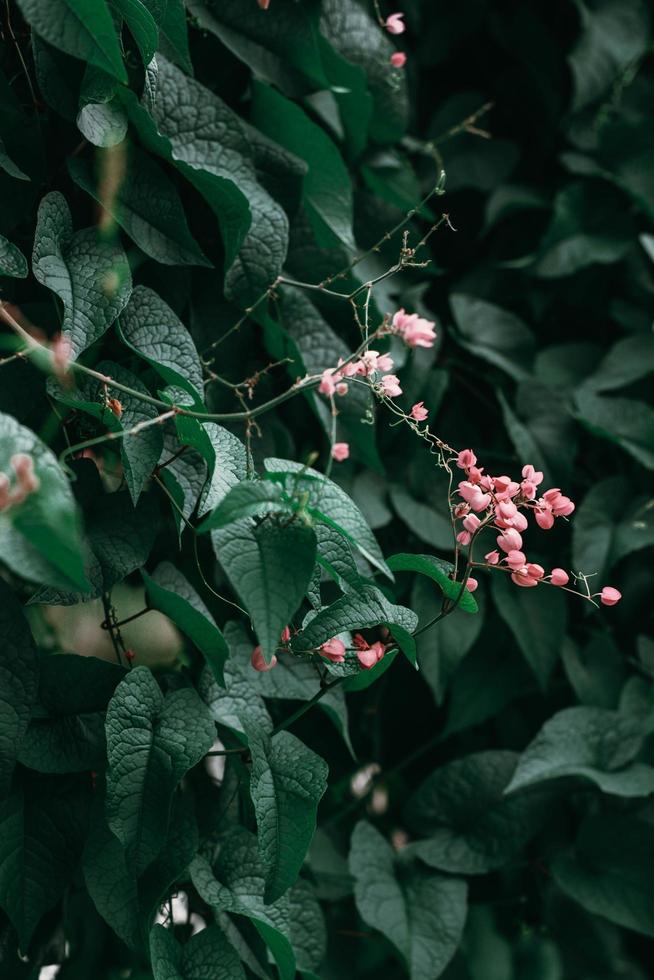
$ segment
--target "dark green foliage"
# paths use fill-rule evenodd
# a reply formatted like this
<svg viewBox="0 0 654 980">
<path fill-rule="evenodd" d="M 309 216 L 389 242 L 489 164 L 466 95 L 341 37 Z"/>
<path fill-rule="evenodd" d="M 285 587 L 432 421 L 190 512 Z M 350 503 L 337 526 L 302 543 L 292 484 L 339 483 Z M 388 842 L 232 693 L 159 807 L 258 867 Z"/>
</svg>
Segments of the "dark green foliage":
<svg viewBox="0 0 654 980">
<path fill-rule="evenodd" d="M 61 980 L 342 980 L 647 980 L 654 957 L 654 625 L 652 621 L 654 292 L 653 16 L 644 0 L 405 1 L 406 33 L 394 37 L 378 22 L 396 10 L 383 0 L 231 0 L 7 0 L 0 19 L 0 978 L 39 980 L 42 967 L 57 963 Z M 474 570 L 478 591 L 467 591 L 465 553 L 455 548 L 447 486 L 464 478 L 446 447 L 473 448 L 486 472 L 518 476 L 528 462 L 576 502 L 569 523 L 524 532 L 529 561 L 571 570 L 570 589 L 619 588 L 623 602 L 609 610 L 547 585 L 518 589 L 501 570 Z M 317 389 L 323 372 L 365 352 L 371 332 L 376 351 L 392 356 L 403 392 L 390 401 L 358 374 L 332 401 Z M 376 330 L 401 308 L 436 322 L 436 346 L 414 349 Z M 23 500 L 9 501 L 18 481 L 17 453 L 33 459 L 35 482 Z M 396 417 L 420 401 L 429 410 L 427 441 Z M 350 444 L 347 462 L 329 456 L 337 442 Z M 389 63 L 398 48 L 408 53 L 405 69 Z"/>
</svg>

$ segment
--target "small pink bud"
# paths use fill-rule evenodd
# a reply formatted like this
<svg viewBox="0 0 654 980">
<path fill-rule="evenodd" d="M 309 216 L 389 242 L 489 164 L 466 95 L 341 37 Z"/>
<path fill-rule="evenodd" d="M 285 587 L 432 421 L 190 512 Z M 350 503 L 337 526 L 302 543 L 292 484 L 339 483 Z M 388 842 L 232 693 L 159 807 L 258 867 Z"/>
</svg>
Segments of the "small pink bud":
<svg viewBox="0 0 654 980">
<path fill-rule="evenodd" d="M 377 653 L 372 647 L 367 649 L 357 650 L 357 658 L 362 668 L 369 669 L 376 665 L 377 661 Z"/>
<path fill-rule="evenodd" d="M 270 0 L 257 0 L 259 7 L 263 10 L 268 10 L 270 4 Z"/>
<path fill-rule="evenodd" d="M 466 583 L 466 587 L 468 591 L 472 593 L 477 589 L 479 584 L 477 580 L 472 577 L 468 577 Z"/>
<path fill-rule="evenodd" d="M 419 422 L 427 419 L 429 413 L 424 406 L 424 402 L 421 401 L 413 405 L 410 414 L 413 419 Z"/>
<path fill-rule="evenodd" d="M 465 530 L 471 533 L 475 533 L 481 525 L 480 519 L 474 514 L 470 514 L 464 518 L 463 522 L 463 526 Z"/>
<path fill-rule="evenodd" d="M 349 458 L 350 453 L 349 444 L 345 442 L 338 442 L 333 444 L 331 451 L 332 458 L 337 462 L 341 462 Z"/>
<path fill-rule="evenodd" d="M 342 396 L 346 395 L 348 391 L 348 385 L 344 382 L 340 382 L 336 385 L 335 390 L 337 395 Z"/>
<path fill-rule="evenodd" d="M 333 638 L 324 643 L 320 648 L 321 654 L 334 663 L 342 663 L 345 659 L 345 647 L 342 641 L 337 638 Z"/>
<path fill-rule="evenodd" d="M 384 395 L 391 398 L 396 397 L 402 394 L 402 390 L 400 386 L 399 379 L 396 375 L 388 374 L 381 378 L 380 385 L 381 389 Z"/>
<path fill-rule="evenodd" d="M 466 469 L 472 466 L 475 466 L 477 462 L 477 457 L 471 449 L 464 449 L 457 455 L 456 466 L 462 469 Z"/>
<path fill-rule="evenodd" d="M 470 532 L 463 530 L 457 534 L 456 539 L 459 544 L 465 547 L 469 545 L 471 541 L 471 536 Z"/>
<path fill-rule="evenodd" d="M 569 580 L 569 575 L 564 569 L 558 568 L 554 568 L 551 573 L 550 578 L 551 584 L 557 586 L 564 586 L 568 584 Z"/>
<path fill-rule="evenodd" d="M 403 21 L 404 13 L 398 12 L 399 13 L 394 13 L 388 16 L 385 23 L 385 27 L 390 34 L 399 35 L 405 32 L 406 26 Z"/>
<path fill-rule="evenodd" d="M 290 641 L 291 637 L 291 632 L 288 625 L 284 627 L 284 628 L 280 636 L 280 641 L 282 644 L 286 644 Z"/>
<path fill-rule="evenodd" d="M 513 571 L 523 568 L 526 564 L 526 558 L 523 552 L 518 550 L 514 550 L 509 552 L 506 559 L 507 564 Z"/>
<path fill-rule="evenodd" d="M 504 533 L 498 536 L 496 540 L 498 545 L 501 550 L 507 553 L 516 550 L 521 550 L 523 542 L 521 535 L 515 528 L 507 528 Z"/>
<path fill-rule="evenodd" d="M 266 663 L 263 655 L 261 646 L 257 645 L 254 649 L 251 656 L 251 665 L 257 672 L 267 672 L 273 669 L 277 663 L 277 659 L 274 654 L 270 663 Z"/>
<path fill-rule="evenodd" d="M 124 655 L 127 661 L 131 663 L 135 660 L 135 652 L 131 649 L 126 649 L 124 653 Z"/>
<path fill-rule="evenodd" d="M 393 67 L 398 69 L 402 69 L 406 64 L 407 60 L 407 56 L 404 52 L 396 51 L 391 55 L 390 62 Z"/>
<path fill-rule="evenodd" d="M 622 597 L 620 591 L 612 587 L 604 586 L 600 594 L 600 601 L 603 605 L 612 606 L 618 603 Z"/>
<path fill-rule="evenodd" d="M 499 564 L 500 556 L 499 551 L 495 550 L 490 552 L 485 555 L 485 561 L 489 564 L 494 565 Z"/>
</svg>

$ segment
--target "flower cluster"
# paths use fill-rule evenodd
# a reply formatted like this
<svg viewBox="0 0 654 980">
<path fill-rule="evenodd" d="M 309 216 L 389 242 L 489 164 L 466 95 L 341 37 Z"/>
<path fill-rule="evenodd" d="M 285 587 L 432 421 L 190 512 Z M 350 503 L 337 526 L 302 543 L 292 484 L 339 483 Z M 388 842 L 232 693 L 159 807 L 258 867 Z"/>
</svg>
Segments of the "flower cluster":
<svg viewBox="0 0 654 980">
<path fill-rule="evenodd" d="M 403 394 L 399 378 L 391 372 L 394 366 L 393 357 L 373 349 L 367 349 L 356 360 L 344 360 L 340 357 L 337 367 L 323 370 L 318 389 L 320 393 L 331 398 L 348 394 L 348 379 L 368 378 L 378 396 L 394 398 Z M 431 348 L 436 340 L 435 323 L 415 314 L 408 314 L 401 308 L 375 332 L 374 337 L 382 337 L 389 334 L 397 335 L 409 348 Z M 334 461 L 341 462 L 349 457 L 349 444 L 344 442 L 337 442 L 332 447 L 331 454 Z M 411 416 L 415 421 L 424 421 L 429 414 L 421 401 L 412 407 Z"/>
<path fill-rule="evenodd" d="M 360 665 L 364 669 L 370 669 L 383 659 L 387 647 L 380 640 L 370 645 L 362 635 L 357 633 L 353 638 L 353 643 L 356 650 L 356 655 Z M 331 662 L 338 664 L 345 662 L 346 656 L 346 647 L 340 639 L 334 637 L 320 647 L 320 654 Z"/>
<path fill-rule="evenodd" d="M 498 548 L 487 553 L 485 559 L 486 567 L 496 567 L 509 572 L 512 581 L 518 586 L 528 588 L 544 583 L 565 588 L 571 579 L 564 569 L 554 568 L 548 576 L 540 564 L 528 561 L 523 549 L 523 533 L 528 527 L 528 513 L 532 511 L 536 524 L 543 530 L 552 529 L 556 518 L 566 518 L 574 512 L 575 504 L 557 488 L 552 488 L 539 495 L 539 489 L 544 474 L 529 463 L 522 467 L 522 480 L 517 481 L 506 475 L 494 476 L 484 473 L 484 467 L 477 467 L 477 457 L 470 448 L 457 453 L 456 465 L 465 472 L 466 479 L 459 482 L 457 492 L 463 501 L 453 506 L 453 519 L 461 522 L 462 529 L 456 535 L 458 545 L 469 547 L 477 533 L 487 527 L 499 531 L 496 540 Z M 614 605 L 621 597 L 619 592 L 611 587 L 606 587 L 588 599 L 598 597 L 604 605 Z M 469 579 L 468 587 L 472 592 L 477 584 L 474 579 Z"/>
<path fill-rule="evenodd" d="M 38 490 L 41 482 L 34 471 L 34 462 L 32 457 L 24 453 L 18 453 L 11 456 L 10 463 L 15 475 L 15 482 L 4 473 L 0 471 L 0 511 L 5 510 L 22 502 L 30 494 Z"/>
</svg>

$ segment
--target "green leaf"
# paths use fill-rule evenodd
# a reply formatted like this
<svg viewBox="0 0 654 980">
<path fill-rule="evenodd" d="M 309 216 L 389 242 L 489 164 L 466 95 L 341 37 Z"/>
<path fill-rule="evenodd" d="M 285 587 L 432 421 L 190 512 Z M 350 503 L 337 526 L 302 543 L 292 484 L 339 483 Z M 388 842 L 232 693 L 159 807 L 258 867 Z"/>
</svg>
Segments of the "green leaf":
<svg viewBox="0 0 654 980">
<path fill-rule="evenodd" d="M 193 75 L 193 68 L 190 58 L 186 13 L 184 0 L 167 0 L 162 13 L 158 19 L 161 49 L 166 56 L 177 64 L 189 75 Z M 148 6 L 152 5 L 153 0 L 149 0 Z"/>
<path fill-rule="evenodd" d="M 240 826 L 232 830 L 221 840 L 221 846 L 213 863 L 200 855 L 192 862 L 190 870 L 193 883 L 202 899 L 214 909 L 246 917 L 252 921 L 257 931 L 269 948 L 276 962 L 281 980 L 294 980 L 296 973 L 296 959 L 291 943 L 291 909 L 289 896 L 285 895 L 272 904 L 265 904 L 264 899 L 266 872 L 258 854 L 256 838 Z"/>
<path fill-rule="evenodd" d="M 246 731 L 271 732 L 273 725 L 262 697 L 267 691 L 261 689 L 250 662 L 252 643 L 242 626 L 229 622 L 225 628 L 225 638 L 231 654 L 224 667 L 224 687 L 219 686 L 213 673 L 206 669 L 202 672 L 198 688 L 201 698 L 207 705 L 215 722 L 228 728 L 246 740 Z M 273 672 L 260 674 L 261 678 L 268 678 Z"/>
<path fill-rule="evenodd" d="M 285 6 L 277 9 L 273 18 L 256 5 L 244 7 L 240 0 L 188 0 L 187 6 L 203 30 L 210 31 L 218 37 L 226 47 L 251 68 L 257 77 L 271 81 L 283 90 L 302 91 L 309 86 L 314 89 L 326 87 L 327 81 L 322 67 L 318 17 L 313 3 L 291 8 Z"/>
<path fill-rule="evenodd" d="M 161 562 L 150 577 L 142 568 L 141 573 L 145 583 L 148 606 L 167 615 L 202 653 L 218 682 L 224 685 L 223 670 L 229 651 L 224 636 L 216 624 L 214 619 L 202 600 L 180 572 L 169 562 Z"/>
<path fill-rule="evenodd" d="M 411 635 L 417 626 L 417 616 L 410 609 L 390 603 L 379 589 L 364 584 L 358 591 L 346 594 L 316 615 L 292 644 L 302 649 L 309 647 L 318 647 L 329 639 L 344 632 L 384 625 L 390 630 L 393 638 L 412 664 L 416 665 L 415 641 Z"/>
<path fill-rule="evenodd" d="M 238 117 L 211 91 L 183 74 L 163 58 L 158 58 L 159 72 L 155 102 L 149 114 L 128 92 L 123 94 L 130 117 L 146 147 L 174 164 L 203 196 L 218 218 L 225 249 L 226 288 L 229 297 L 245 303 L 257 299 L 280 273 L 286 257 L 288 221 L 282 209 L 257 182 L 250 147 Z"/>
<path fill-rule="evenodd" d="M 326 524 L 316 524 L 315 528 L 317 541 L 317 560 L 319 567 L 324 569 L 337 583 L 344 593 L 358 588 L 364 581 L 357 567 L 350 543 L 340 532 Z"/>
<path fill-rule="evenodd" d="M 90 587 L 85 575 L 81 534 L 77 509 L 68 481 L 55 456 L 31 430 L 21 425 L 11 416 L 0 414 L 0 472 L 13 476 L 10 460 L 15 453 L 27 453 L 33 460 L 35 473 L 39 480 L 39 489 L 27 496 L 23 502 L 0 512 L 0 558 L 14 572 L 30 581 L 60 587 L 88 591 Z"/>
<path fill-rule="evenodd" d="M 22 765 L 41 773 L 62 773 L 87 772 L 100 769 L 104 766 L 106 754 L 104 730 L 104 715 L 99 712 L 84 712 L 79 714 L 52 718 L 39 718 L 32 720 L 20 746 L 19 760 Z"/>
<path fill-rule="evenodd" d="M 516 771 L 506 791 L 511 793 L 528 786 L 548 780 L 569 776 L 587 779 L 596 784 L 603 792 L 625 797 L 644 796 L 654 792 L 654 767 L 632 761 L 639 751 L 643 740 L 643 730 L 639 719 L 628 717 L 616 711 L 594 707 L 579 706 L 562 710 L 548 720 L 520 757 Z"/>
<path fill-rule="evenodd" d="M 326 924 L 320 905 L 310 884 L 305 879 L 299 879 L 289 892 L 291 940 L 295 953 L 298 967 L 303 977 L 307 976 L 306 971 L 314 971 L 318 970 L 325 956 L 327 944 Z"/>
<path fill-rule="evenodd" d="M 157 923 L 152 930 L 150 938 L 150 949 L 153 972 L 155 980 L 209 980 L 245 980 L 246 975 L 237 952 L 230 944 L 217 925 L 211 925 L 190 938 L 183 946 L 178 943 L 170 930 Z"/>
<path fill-rule="evenodd" d="M 133 291 L 129 302 L 120 319 L 119 332 L 122 339 L 132 350 L 154 367 L 167 383 L 180 387 L 191 395 L 197 404 L 202 405 L 203 399 L 202 367 L 196 347 L 187 329 L 168 305 L 152 290 L 144 286 L 137 286 Z"/>
<path fill-rule="evenodd" d="M 58 192 L 51 192 L 43 198 L 39 207 L 33 255 L 33 269 L 36 279 L 59 296 L 64 305 L 63 332 L 68 335 L 71 344 L 72 354 L 76 357 L 102 336 L 123 310 L 129 299 L 131 291 L 131 272 L 122 248 L 101 239 L 96 228 L 90 228 L 74 233 L 69 208 L 63 195 Z"/>
<path fill-rule="evenodd" d="M 222 528 L 240 519 L 274 513 L 293 515 L 293 510 L 284 499 L 285 495 L 282 487 L 278 484 L 268 481 L 245 480 L 230 489 L 217 507 L 215 507 L 198 528 L 199 533 Z"/>
<path fill-rule="evenodd" d="M 49 378 L 47 385 L 48 393 L 63 404 L 85 412 L 98 420 L 111 432 L 126 432 L 159 416 L 157 409 L 133 395 L 118 391 L 122 413 L 119 419 L 106 404 L 106 393 L 103 383 L 86 375 L 75 377 L 77 387 L 62 384 L 53 377 Z M 122 438 L 119 443 L 124 475 L 132 501 L 136 505 L 160 458 L 163 446 L 163 437 L 160 425 L 147 425 L 141 429 Z M 110 361 L 102 361 L 96 365 L 95 370 L 146 396 L 150 394 L 139 378 L 120 365 Z"/>
<path fill-rule="evenodd" d="M 589 911 L 619 925 L 654 938 L 654 887 L 651 871 L 654 860 L 654 853 L 650 823 L 632 816 L 614 813 L 590 818 L 583 824 L 572 853 L 558 856 L 552 864 L 552 874 L 558 885 L 576 901 Z"/>
<path fill-rule="evenodd" d="M 597 577 L 593 580 L 600 589 L 612 567 L 622 558 L 640 549 L 654 544 L 654 520 L 651 513 L 651 501 L 649 495 L 635 495 L 632 483 L 626 476 L 616 475 L 600 480 L 593 484 L 577 508 L 572 525 L 573 561 L 575 570 Z"/>
<path fill-rule="evenodd" d="M 412 862 L 396 860 L 392 847 L 371 824 L 361 820 L 354 829 L 349 859 L 350 870 L 355 879 L 355 898 L 358 911 L 366 923 L 386 937 L 401 954 L 412 980 L 434 980 L 442 973 L 454 954 L 460 942 L 466 917 L 466 885 L 463 880 L 437 875 Z"/>
<path fill-rule="evenodd" d="M 654 372 L 654 337 L 649 334 L 638 334 L 625 337 L 615 343 L 602 359 L 594 371 L 584 382 L 584 388 L 594 392 L 624 387 Z"/>
<path fill-rule="evenodd" d="M 416 856 L 430 866 L 447 872 L 465 874 L 482 874 L 501 867 L 523 848 L 546 820 L 546 801 L 542 792 L 521 793 L 507 798 L 504 792 L 514 773 L 518 759 L 517 753 L 497 750 L 476 753 L 453 761 L 436 769 L 419 787 L 408 802 L 406 812 L 408 824 L 421 835 L 428 835 L 428 839 L 409 844 L 406 853 Z"/>
<path fill-rule="evenodd" d="M 80 157 L 70 158 L 67 163 L 70 175 L 74 182 L 99 203 L 146 255 L 165 265 L 190 265 L 207 266 L 211 265 L 190 232 L 180 197 L 175 186 L 163 169 L 146 154 L 131 145 L 129 151 L 126 175 L 114 196 L 103 195 L 101 182 L 95 179 L 88 161 Z"/>
<path fill-rule="evenodd" d="M 91 816 L 91 826 L 84 850 L 82 865 L 86 887 L 98 911 L 120 938 L 131 948 L 140 947 L 163 900 L 170 895 L 171 886 L 184 872 L 197 851 L 198 831 L 191 796 L 178 793 L 174 796 L 169 830 L 161 854 L 137 882 L 120 843 L 107 826 L 104 811 L 104 795 L 98 793 Z"/>
<path fill-rule="evenodd" d="M 248 518 L 219 531 L 212 532 L 212 540 L 216 554 L 232 586 L 249 613 L 266 662 L 270 662 L 279 642 L 280 634 L 298 608 L 307 590 L 315 562 L 316 540 L 312 529 L 297 521 L 285 526 L 277 525 L 268 520 L 255 527 Z"/>
<path fill-rule="evenodd" d="M 4 582 L 0 582 L 0 800 L 7 795 L 20 745 L 29 724 L 32 708 L 37 696 L 39 668 L 36 647 L 20 603 L 14 594 Z"/>
<path fill-rule="evenodd" d="M 18 5 L 24 17 L 35 33 L 57 48 L 74 57 L 91 63 L 124 83 L 128 80 L 121 53 L 119 41 L 110 12 L 104 0 L 95 0 L 91 6 L 84 0 L 18 0 Z"/>
<path fill-rule="evenodd" d="M 246 447 L 237 436 L 218 424 L 210 422 L 201 423 L 202 433 L 207 435 L 210 444 L 212 459 L 209 460 L 209 477 L 203 490 L 197 514 L 201 516 L 221 504 L 228 492 L 246 478 L 248 472 Z"/>
<path fill-rule="evenodd" d="M 470 352 L 503 370 L 517 381 L 530 378 L 535 346 L 533 334 L 514 314 L 479 298 L 462 294 L 456 294 L 451 297 L 453 314 L 460 333 L 460 342 Z"/>
<path fill-rule="evenodd" d="M 404 487 L 390 485 L 390 497 L 394 510 L 406 526 L 422 541 L 436 549 L 452 550 L 453 542 L 451 522 L 450 518 L 430 505 L 417 500 L 407 492 Z"/>
<path fill-rule="evenodd" d="M 106 725 L 108 767 L 107 778 L 107 817 L 110 828 L 123 844 L 129 864 L 138 875 L 159 855 L 168 826 L 171 800 L 175 788 L 182 778 L 210 749 L 215 737 L 215 727 L 209 713 L 193 689 L 186 688 L 164 696 L 149 670 L 138 666 L 119 685 L 108 707 Z"/>
<path fill-rule="evenodd" d="M 383 31 L 379 29 L 369 8 L 362 7 L 354 0 L 325 0 L 322 5 L 321 31 L 345 62 L 355 66 L 365 73 L 368 88 L 373 100 L 372 113 L 369 125 L 369 137 L 379 143 L 389 143 L 400 139 L 404 134 L 408 125 L 409 109 L 407 85 L 401 74 L 389 70 L 390 56 L 396 48 Z M 326 64 L 331 78 L 346 84 L 351 90 L 355 80 L 352 74 L 343 76 L 331 59 L 327 57 Z M 366 104 L 361 92 L 355 90 L 358 116 Z M 342 113 L 352 110 L 352 106 L 340 101 Z"/>
<path fill-rule="evenodd" d="M 644 402 L 626 398 L 602 397 L 582 389 L 576 393 L 577 419 L 595 435 L 618 445 L 649 470 L 654 470 L 654 410 Z"/>
<path fill-rule="evenodd" d="M 463 612 L 475 613 L 479 610 L 474 597 L 465 587 L 461 593 L 461 583 L 453 581 L 451 577 L 453 565 L 434 556 L 426 555 L 415 555 L 402 553 L 391 556 L 388 560 L 388 567 L 393 571 L 411 571 L 427 576 L 437 583 L 444 596 L 453 601 L 459 600 L 456 604 Z"/>
<path fill-rule="evenodd" d="M 276 902 L 296 881 L 316 829 L 316 817 L 318 804 L 327 787 L 328 766 L 325 761 L 290 733 L 283 731 L 271 738 L 254 730 L 248 730 L 248 741 L 252 757 L 250 791 L 256 814 L 259 852 L 266 870 L 265 903 Z"/>
<path fill-rule="evenodd" d="M 76 120 L 78 128 L 82 134 L 90 143 L 99 148 L 117 147 L 125 139 L 128 129 L 128 119 L 124 109 L 117 98 L 113 97 L 106 100 L 90 101 L 83 105 L 78 112 Z M 68 161 L 69 169 L 71 164 L 75 165 L 77 158 Z M 118 169 L 115 161 L 113 166 Z"/>
<path fill-rule="evenodd" d="M 159 34 L 156 23 L 149 10 L 147 5 L 138 0 L 111 0 L 114 7 L 118 10 L 125 20 L 141 54 L 143 64 L 147 67 L 151 61 L 157 49 L 159 40 Z"/>
<path fill-rule="evenodd" d="M 6 276 L 16 278 L 26 278 L 29 272 L 27 261 L 22 252 L 11 242 L 0 234 L 0 276 Z"/>
<path fill-rule="evenodd" d="M 345 536 L 371 564 L 392 579 L 392 575 L 387 566 L 377 542 L 360 510 L 347 494 L 336 484 L 317 471 L 296 462 L 275 458 L 270 458 L 263 461 L 269 478 L 278 478 L 288 489 L 301 491 L 307 495 L 306 511 L 316 520 L 323 522 Z M 298 474 L 295 478 L 286 476 L 286 474 Z"/>
<path fill-rule="evenodd" d="M 17 932 L 21 949 L 26 950 L 35 929 L 44 914 L 53 907 L 75 875 L 86 831 L 89 803 L 88 778 L 55 779 L 25 773 L 23 778 L 10 797 L 0 805 L 0 906 L 4 909 Z"/>
<path fill-rule="evenodd" d="M 533 590 L 521 588 L 513 584 L 505 574 L 495 573 L 491 577 L 491 591 L 494 602 L 501 616 L 513 634 L 518 645 L 540 684 L 544 688 L 558 659 L 566 628 L 566 608 L 564 595 L 555 589 L 542 585 Z"/>
<path fill-rule="evenodd" d="M 255 126 L 308 164 L 309 169 L 304 181 L 303 201 L 318 243 L 327 247 L 343 244 L 348 248 L 354 248 L 352 229 L 352 195 L 350 175 L 335 145 L 323 130 L 313 122 L 300 107 L 269 86 L 254 83 L 252 119 Z"/>
<path fill-rule="evenodd" d="M 0 137 L 0 168 L 6 172 L 10 176 L 16 179 L 27 181 L 31 178 L 21 170 L 14 162 L 11 158 L 6 149 L 3 139 Z"/>
<path fill-rule="evenodd" d="M 589 7 L 580 0 L 577 4 L 580 14 L 583 31 L 568 60 L 573 77 L 574 89 L 573 109 L 577 111 L 603 94 L 633 62 L 637 61 L 647 50 L 650 21 L 647 5 L 640 0 L 610 0 L 598 6 Z"/>
<path fill-rule="evenodd" d="M 424 679 L 430 687 L 437 704 L 442 704 L 451 679 L 459 665 L 479 638 L 485 619 L 485 596 L 484 583 L 480 582 L 475 598 L 479 606 L 479 613 L 475 616 L 467 615 L 456 609 L 435 625 L 416 638 L 419 666 Z M 410 605 L 419 618 L 418 627 L 422 628 L 442 613 L 442 600 L 440 594 L 426 577 L 416 577 L 412 591 Z"/>
</svg>

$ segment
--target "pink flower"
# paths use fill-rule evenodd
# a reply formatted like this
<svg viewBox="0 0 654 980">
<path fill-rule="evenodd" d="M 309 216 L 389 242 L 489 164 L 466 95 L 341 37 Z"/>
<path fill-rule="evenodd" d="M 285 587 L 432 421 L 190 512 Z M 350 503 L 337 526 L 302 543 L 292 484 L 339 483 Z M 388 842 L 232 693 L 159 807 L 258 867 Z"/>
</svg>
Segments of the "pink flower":
<svg viewBox="0 0 654 980">
<path fill-rule="evenodd" d="M 620 591 L 612 587 L 604 586 L 600 594 L 600 601 L 603 605 L 612 606 L 618 603 L 622 597 Z"/>
<path fill-rule="evenodd" d="M 543 473 L 540 471 L 535 471 L 534 467 L 530 464 L 526 464 L 522 470 L 522 475 L 523 479 L 537 486 L 543 481 Z"/>
<path fill-rule="evenodd" d="M 262 10 L 266 10 L 268 9 L 270 4 L 270 0 L 258 0 L 258 4 L 259 6 Z"/>
<path fill-rule="evenodd" d="M 337 383 L 335 388 L 336 394 L 340 396 L 344 396 L 348 391 L 348 386 L 345 382 L 341 382 Z"/>
<path fill-rule="evenodd" d="M 331 454 L 332 458 L 337 462 L 341 462 L 349 458 L 350 453 L 349 444 L 345 442 L 337 442 L 332 445 Z"/>
<path fill-rule="evenodd" d="M 487 563 L 491 565 L 495 565 L 499 563 L 500 558 L 499 551 L 495 550 L 488 553 L 484 556 Z"/>
<path fill-rule="evenodd" d="M 569 497 L 563 495 L 558 488 L 552 488 L 544 493 L 539 503 L 544 502 L 550 507 L 555 517 L 562 516 L 568 516 L 574 511 L 575 506 Z"/>
<path fill-rule="evenodd" d="M 405 65 L 407 60 L 407 56 L 404 52 L 396 51 L 391 55 L 390 60 L 391 65 L 395 68 L 402 69 Z"/>
<path fill-rule="evenodd" d="M 458 491 L 463 498 L 470 506 L 473 511 L 479 512 L 486 509 L 490 505 L 491 499 L 489 494 L 484 494 L 478 485 L 473 484 L 468 481 L 461 481 L 458 486 Z"/>
<path fill-rule="evenodd" d="M 548 530 L 552 528 L 554 523 L 554 516 L 549 505 L 542 506 L 540 505 L 536 507 L 534 514 L 536 522 L 541 529 Z"/>
<path fill-rule="evenodd" d="M 472 534 L 477 531 L 477 529 L 481 526 L 481 522 L 479 518 L 474 514 L 469 514 L 463 521 L 463 525 L 464 529 Z"/>
<path fill-rule="evenodd" d="M 457 534 L 456 539 L 458 543 L 464 547 L 468 546 L 471 541 L 471 534 L 467 531 L 463 530 Z"/>
<path fill-rule="evenodd" d="M 415 314 L 407 314 L 404 309 L 400 309 L 392 318 L 392 330 L 400 335 L 406 344 L 411 347 L 422 347 L 427 348 L 432 347 L 436 339 L 435 328 L 435 323 Z"/>
<path fill-rule="evenodd" d="M 377 641 L 369 647 L 357 650 L 357 657 L 361 666 L 365 669 L 369 669 L 382 659 L 385 653 L 385 645 L 379 641 Z"/>
<path fill-rule="evenodd" d="M 332 662 L 335 663 L 342 663 L 345 659 L 345 647 L 343 642 L 337 638 L 333 638 L 324 643 L 320 648 L 321 654 Z"/>
<path fill-rule="evenodd" d="M 514 571 L 518 570 L 526 565 L 526 558 L 523 552 L 518 550 L 514 550 L 509 552 L 506 559 L 505 559 L 508 566 Z"/>
<path fill-rule="evenodd" d="M 477 580 L 472 577 L 468 577 L 466 581 L 466 587 L 468 591 L 472 593 L 477 589 L 479 584 Z"/>
<path fill-rule="evenodd" d="M 411 410 L 410 415 L 414 420 L 419 422 L 427 419 L 429 413 L 424 406 L 424 402 L 420 401 L 412 406 Z"/>
<path fill-rule="evenodd" d="M 471 449 L 466 449 L 459 452 L 456 462 L 457 467 L 463 469 L 467 469 L 472 466 L 475 466 L 477 462 L 477 457 Z"/>
<path fill-rule="evenodd" d="M 357 651 L 357 658 L 362 668 L 369 669 L 376 665 L 377 661 L 377 656 L 375 651 L 371 648 L 360 650 Z"/>
<path fill-rule="evenodd" d="M 388 354 L 380 355 L 376 350 L 368 350 L 362 356 L 360 363 L 364 369 L 363 374 L 369 375 L 377 371 L 382 372 L 391 370 L 393 366 L 393 360 Z"/>
<path fill-rule="evenodd" d="M 533 587 L 538 584 L 538 580 L 530 576 L 526 567 L 526 566 L 513 572 L 510 577 L 515 584 L 522 587 Z"/>
<path fill-rule="evenodd" d="M 508 500 L 513 497 L 518 493 L 520 488 L 519 484 L 512 480 L 507 476 L 493 477 L 493 485 L 496 497 L 498 501 L 503 501 Z"/>
<path fill-rule="evenodd" d="M 392 398 L 402 394 L 402 390 L 397 376 L 389 374 L 382 377 L 380 384 L 383 394 L 388 397 Z"/>
<path fill-rule="evenodd" d="M 322 379 L 318 389 L 320 393 L 331 397 L 335 392 L 336 388 L 336 383 L 338 380 L 338 375 L 331 369 L 326 369 L 322 374 Z"/>
<path fill-rule="evenodd" d="M 359 373 L 363 373 L 359 369 L 361 362 L 349 362 L 343 366 L 343 359 L 339 357 L 337 372 L 344 377 L 352 377 Z"/>
<path fill-rule="evenodd" d="M 284 627 L 284 628 L 280 636 L 280 643 L 285 644 L 289 642 L 291 638 L 291 633 L 288 625 Z"/>
<path fill-rule="evenodd" d="M 254 649 L 251 656 L 251 665 L 257 672 L 267 672 L 273 669 L 277 663 L 277 659 L 274 654 L 270 663 L 266 663 L 263 655 L 261 646 L 257 645 Z"/>
<path fill-rule="evenodd" d="M 503 534 L 498 536 L 497 543 L 501 550 L 507 553 L 516 550 L 520 550 L 522 547 L 522 538 L 519 532 L 513 528 L 507 528 Z"/>
<path fill-rule="evenodd" d="M 385 27 L 390 34 L 399 35 L 405 32 L 406 26 L 403 21 L 404 13 L 398 12 L 399 13 L 394 13 L 388 16 L 385 23 Z"/>
<path fill-rule="evenodd" d="M 551 584 L 557 586 L 564 586 L 568 584 L 569 580 L 569 576 L 565 570 L 560 568 L 554 568 L 551 573 L 550 578 Z"/>
<path fill-rule="evenodd" d="M 453 511 L 453 515 L 455 519 L 461 518 L 466 516 L 470 511 L 470 506 L 466 503 L 463 502 L 456 505 Z"/>
</svg>

